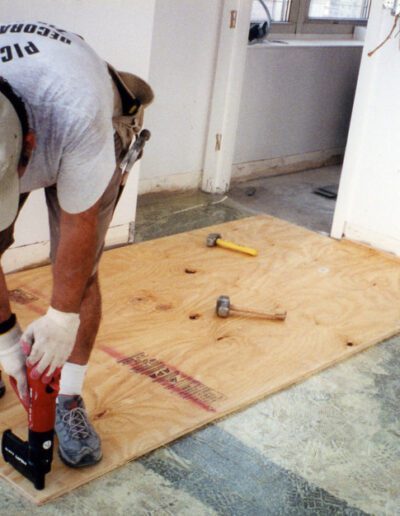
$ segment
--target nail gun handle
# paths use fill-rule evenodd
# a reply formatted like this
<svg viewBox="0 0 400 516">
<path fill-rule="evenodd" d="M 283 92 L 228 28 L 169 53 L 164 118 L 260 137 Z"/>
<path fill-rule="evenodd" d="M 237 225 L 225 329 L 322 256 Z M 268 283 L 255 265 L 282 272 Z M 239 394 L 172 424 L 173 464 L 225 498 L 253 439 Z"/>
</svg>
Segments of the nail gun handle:
<svg viewBox="0 0 400 516">
<path fill-rule="evenodd" d="M 32 401 L 32 396 L 37 400 L 38 395 L 42 400 L 44 394 L 50 396 L 57 397 L 58 393 L 60 389 L 60 383 L 61 369 L 57 369 L 55 370 L 52 378 L 48 384 L 43 383 L 41 379 L 34 380 L 30 377 L 31 367 L 27 367 L 26 373 L 28 381 L 28 387 L 29 401 L 27 402 L 20 397 L 18 390 L 17 383 L 16 379 L 11 376 L 9 377 L 11 386 L 25 410 L 29 413 L 29 406 Z M 36 392 L 35 396 L 32 395 Z"/>
<path fill-rule="evenodd" d="M 32 379 L 30 373 L 32 368 L 27 366 L 28 385 L 30 402 L 28 412 L 28 421 L 29 429 L 35 432 L 45 432 L 53 430 L 55 418 L 56 400 L 59 390 L 61 372 L 60 368 L 56 369 L 49 384 L 43 382 L 40 378 L 36 379 Z"/>
<path fill-rule="evenodd" d="M 29 408 L 29 402 L 20 397 L 19 392 L 17 387 L 17 383 L 15 379 L 11 376 L 10 375 L 9 380 L 11 385 L 19 400 L 27 412 Z"/>
</svg>

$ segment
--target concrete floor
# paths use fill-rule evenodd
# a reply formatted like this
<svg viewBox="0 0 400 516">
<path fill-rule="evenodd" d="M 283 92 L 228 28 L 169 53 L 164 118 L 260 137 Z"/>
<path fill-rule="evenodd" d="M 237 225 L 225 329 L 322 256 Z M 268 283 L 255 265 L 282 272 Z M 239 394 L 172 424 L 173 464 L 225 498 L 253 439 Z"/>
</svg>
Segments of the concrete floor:
<svg viewBox="0 0 400 516">
<path fill-rule="evenodd" d="M 274 395 L 238 413 L 183 438 L 117 470 L 41 508 L 32 507 L 4 481 L 0 482 L 0 514 L 61 515 L 244 515 L 400 515 L 400 346 L 400 337 L 395 337 L 296 386 Z M 142 197 L 139 201 L 136 234 L 138 241 L 240 218 L 257 213 L 268 213 L 320 232 L 329 233 L 335 202 L 312 194 L 313 187 L 338 184 L 340 171 L 338 167 L 329 168 L 246 182 L 235 186 L 227 197 L 203 194 L 155 195 Z"/>
</svg>

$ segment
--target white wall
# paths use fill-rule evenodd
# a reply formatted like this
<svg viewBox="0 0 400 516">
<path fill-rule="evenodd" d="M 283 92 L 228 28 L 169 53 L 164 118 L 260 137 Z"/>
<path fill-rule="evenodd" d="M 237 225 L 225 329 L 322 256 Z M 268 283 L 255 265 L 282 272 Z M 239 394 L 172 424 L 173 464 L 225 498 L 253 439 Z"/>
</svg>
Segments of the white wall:
<svg viewBox="0 0 400 516">
<path fill-rule="evenodd" d="M 210 104 L 216 61 L 220 19 L 223 0 L 158 0 L 156 6 L 149 80 L 156 93 L 156 98 L 147 115 L 146 124 L 152 132 L 152 139 L 143 158 L 139 188 L 139 192 L 178 188 L 195 188 L 200 184 L 207 132 Z"/>
<path fill-rule="evenodd" d="M 305 156 L 323 152 L 326 156 L 344 151 L 362 50 L 359 42 L 345 43 L 338 41 L 319 43 L 315 41 L 300 42 L 291 40 L 288 45 L 268 44 L 252 45 L 248 47 L 246 69 L 241 102 L 234 163 L 239 164 L 261 161 L 260 171 L 268 169 L 269 164 L 276 165 L 274 159 L 297 156 L 300 161 Z M 243 166 L 236 166 L 234 171 L 235 175 L 242 170 Z M 246 167 L 251 171 L 253 167 Z"/>
<path fill-rule="evenodd" d="M 400 255 L 400 97 L 399 93 L 400 75 L 400 59 L 399 38 L 392 38 L 371 58 L 366 54 L 383 41 L 392 28 L 394 20 L 389 10 L 383 10 L 381 0 L 373 3 L 367 31 L 365 46 L 346 153 L 332 232 L 333 236 L 339 238 L 344 237 L 365 242 L 371 245 Z"/>
<path fill-rule="evenodd" d="M 72 0 L 1 0 L 2 23 L 18 20 L 43 20 L 80 34 L 96 51 L 99 55 L 120 69 L 130 71 L 148 80 L 155 0 Z M 45 258 L 49 249 L 46 243 L 48 239 L 47 215 L 42 192 L 35 192 L 28 201 L 22 212 L 17 224 L 16 233 L 16 245 L 4 257 L 4 269 L 10 270 Z M 136 163 L 112 223 L 113 228 L 109 233 L 108 242 L 123 242 L 128 240 L 129 222 L 134 221 L 135 215 L 138 177 L 140 165 Z M 41 243 L 29 247 L 29 254 L 24 249 L 18 250 L 14 248 L 37 242 Z"/>
<path fill-rule="evenodd" d="M 322 46 L 313 40 L 300 47 L 300 42 L 292 42 L 288 45 L 254 45 L 247 48 L 247 60 L 234 158 L 233 177 L 253 171 L 253 163 L 262 170 L 271 165 L 275 171 L 276 163 L 294 158 L 296 162 L 325 160 L 333 155 L 343 155 L 362 50 L 362 42 L 324 42 Z M 201 181 L 215 70 L 219 32 L 223 1 L 195 0 L 157 0 L 156 8 L 149 79 L 156 92 L 156 98 L 147 115 L 146 123 L 153 135 L 142 163 L 138 193 L 199 187 Z"/>
</svg>

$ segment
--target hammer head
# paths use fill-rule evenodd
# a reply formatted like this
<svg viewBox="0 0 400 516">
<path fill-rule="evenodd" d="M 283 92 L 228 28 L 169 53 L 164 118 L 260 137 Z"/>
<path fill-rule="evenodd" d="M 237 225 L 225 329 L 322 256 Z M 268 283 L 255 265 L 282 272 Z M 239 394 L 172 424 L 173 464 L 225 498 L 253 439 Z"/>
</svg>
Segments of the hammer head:
<svg viewBox="0 0 400 516">
<path fill-rule="evenodd" d="M 230 309 L 230 300 L 228 296 L 223 295 L 218 297 L 216 305 L 216 312 L 219 317 L 223 317 L 224 318 L 228 317 Z"/>
<path fill-rule="evenodd" d="M 208 247 L 212 247 L 216 245 L 217 240 L 221 238 L 221 234 L 215 233 L 210 233 L 207 237 L 206 243 Z"/>
</svg>

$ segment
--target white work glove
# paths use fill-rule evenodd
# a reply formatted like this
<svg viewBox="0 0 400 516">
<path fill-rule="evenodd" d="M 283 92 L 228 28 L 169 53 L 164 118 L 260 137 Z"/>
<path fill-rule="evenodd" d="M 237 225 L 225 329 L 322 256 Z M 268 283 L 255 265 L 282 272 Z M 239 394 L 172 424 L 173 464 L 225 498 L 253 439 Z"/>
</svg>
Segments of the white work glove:
<svg viewBox="0 0 400 516">
<path fill-rule="evenodd" d="M 28 395 L 27 381 L 25 364 L 26 358 L 20 346 L 20 338 L 22 333 L 18 323 L 14 323 L 16 324 L 6 333 L 0 335 L 0 363 L 5 373 L 14 378 L 17 384 L 17 388 L 20 398 L 26 402 Z"/>
<path fill-rule="evenodd" d="M 30 374 L 32 378 L 37 379 L 46 371 L 43 380 L 50 378 L 56 368 L 61 368 L 69 357 L 73 349 L 75 342 L 80 322 L 79 314 L 62 312 L 49 306 L 47 313 L 42 317 L 30 324 L 21 337 L 21 342 L 24 349 L 30 351 L 26 363 L 30 366 L 34 366 Z"/>
</svg>

